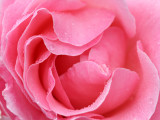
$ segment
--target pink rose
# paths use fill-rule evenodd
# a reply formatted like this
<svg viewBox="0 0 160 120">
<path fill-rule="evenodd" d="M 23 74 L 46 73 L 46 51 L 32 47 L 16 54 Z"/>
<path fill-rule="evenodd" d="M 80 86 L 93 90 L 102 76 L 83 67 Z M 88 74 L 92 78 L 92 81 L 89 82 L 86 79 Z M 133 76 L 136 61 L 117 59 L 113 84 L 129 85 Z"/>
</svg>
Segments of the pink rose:
<svg viewBox="0 0 160 120">
<path fill-rule="evenodd" d="M 160 120 L 160 97 L 159 99 L 160 85 L 159 75 L 160 69 L 160 0 L 70 0 L 1 0 L 0 30 L 1 36 L 1 53 L 0 76 L 0 107 L 2 120 L 57 120 L 97 120 L 101 119 L 106 120 Z"/>
</svg>

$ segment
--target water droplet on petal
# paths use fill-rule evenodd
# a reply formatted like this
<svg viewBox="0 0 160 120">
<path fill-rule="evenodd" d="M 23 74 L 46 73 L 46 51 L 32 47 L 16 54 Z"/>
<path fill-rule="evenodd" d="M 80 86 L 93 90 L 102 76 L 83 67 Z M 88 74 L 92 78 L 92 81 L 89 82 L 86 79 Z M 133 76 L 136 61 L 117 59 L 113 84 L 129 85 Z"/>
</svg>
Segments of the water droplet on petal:
<svg viewBox="0 0 160 120">
<path fill-rule="evenodd" d="M 37 101 L 37 104 L 39 104 L 39 101 Z"/>
<path fill-rule="evenodd" d="M 153 99 L 151 98 L 149 98 L 149 104 L 153 104 Z"/>
</svg>

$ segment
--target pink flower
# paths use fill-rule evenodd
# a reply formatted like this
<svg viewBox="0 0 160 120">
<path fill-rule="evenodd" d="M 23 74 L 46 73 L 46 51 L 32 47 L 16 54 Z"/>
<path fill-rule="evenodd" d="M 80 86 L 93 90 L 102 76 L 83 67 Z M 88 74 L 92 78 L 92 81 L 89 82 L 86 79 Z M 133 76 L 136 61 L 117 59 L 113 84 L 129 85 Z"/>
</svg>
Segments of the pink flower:
<svg viewBox="0 0 160 120">
<path fill-rule="evenodd" d="M 160 66 L 160 17 L 159 13 L 160 9 L 160 1 L 158 0 L 76 0 L 1 0 L 0 32 L 1 36 L 1 52 L 0 75 L 0 106 L 1 116 L 3 120 L 57 120 L 92 120 L 96 119 L 111 120 L 160 120 L 160 100 L 159 96 L 160 90 L 160 82 L 159 78 Z"/>
</svg>

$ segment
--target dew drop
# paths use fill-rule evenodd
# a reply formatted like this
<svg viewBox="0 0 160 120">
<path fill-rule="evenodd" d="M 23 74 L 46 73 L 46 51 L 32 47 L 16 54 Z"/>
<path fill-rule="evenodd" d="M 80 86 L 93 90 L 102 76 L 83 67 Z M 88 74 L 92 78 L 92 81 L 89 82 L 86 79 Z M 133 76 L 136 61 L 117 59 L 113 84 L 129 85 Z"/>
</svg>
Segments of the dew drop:
<svg viewBox="0 0 160 120">
<path fill-rule="evenodd" d="M 55 49 L 53 45 L 49 45 L 49 49 L 52 50 L 54 50 Z"/>
<path fill-rule="evenodd" d="M 151 98 L 149 98 L 149 104 L 153 104 L 153 99 Z"/>
<path fill-rule="evenodd" d="M 37 104 L 39 104 L 39 101 L 37 101 Z"/>
</svg>

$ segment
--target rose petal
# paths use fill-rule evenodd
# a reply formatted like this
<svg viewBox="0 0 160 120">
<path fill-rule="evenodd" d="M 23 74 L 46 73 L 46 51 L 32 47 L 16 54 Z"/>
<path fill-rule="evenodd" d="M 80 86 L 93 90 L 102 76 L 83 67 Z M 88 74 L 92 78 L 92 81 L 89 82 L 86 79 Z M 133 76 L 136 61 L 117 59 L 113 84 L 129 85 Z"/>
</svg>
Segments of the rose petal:
<svg viewBox="0 0 160 120">
<path fill-rule="evenodd" d="M 0 74 L 1 78 L 5 80 L 7 83 L 6 82 L 6 87 L 2 94 L 3 94 L 4 99 L 6 100 L 7 108 L 20 119 L 26 119 L 24 120 L 35 119 L 42 119 L 47 120 L 49 119 L 45 117 L 44 114 L 33 106 L 32 105 L 26 98 L 23 93 L 22 93 L 20 89 L 15 82 L 15 81 L 8 71 L 2 66 L 1 66 L 0 70 Z"/>
<path fill-rule="evenodd" d="M 110 26 L 113 21 L 114 17 L 114 15 L 106 10 L 102 9 L 89 8 L 85 8 L 75 12 L 54 12 L 53 15 L 54 26 L 54 30 L 59 40 L 62 42 L 70 44 L 77 46 L 81 46 L 88 43 L 94 39 L 99 35 L 106 29 Z"/>
<path fill-rule="evenodd" d="M 160 36 L 159 32 L 160 28 L 160 18 L 159 14 L 160 8 L 160 1 L 158 0 L 153 1 L 147 0 L 145 2 L 142 0 L 137 1 L 131 0 L 127 0 L 127 1 L 129 8 L 132 12 L 136 19 L 137 27 L 137 34 L 140 40 L 141 40 L 144 47 L 143 47 L 145 51 L 148 55 L 152 62 L 154 63 L 158 70 L 159 73 L 160 71 L 160 63 L 159 65 L 160 57 L 160 52 L 159 54 L 160 48 Z M 158 104 L 155 114 L 155 115 L 158 119 L 158 115 L 156 115 L 159 111 L 157 111 L 158 109 L 159 104 Z M 140 10 L 138 6 L 141 6 L 141 8 Z"/>
<path fill-rule="evenodd" d="M 36 36 L 32 37 L 28 40 L 27 40 L 25 45 L 24 48 L 25 46 L 24 50 L 25 48 L 24 55 L 24 59 L 25 57 L 24 64 L 24 73 L 28 68 L 29 66 L 36 63 L 40 63 L 47 59 L 50 55 L 51 54 L 46 48 L 41 37 L 39 36 Z"/>
<path fill-rule="evenodd" d="M 159 65 L 160 57 L 160 52 L 159 54 L 160 48 L 160 36 L 159 32 L 160 28 L 160 17 L 158 13 L 159 13 L 160 9 L 160 1 L 158 0 L 153 1 L 147 0 L 145 2 L 142 0 L 136 1 L 136 2 L 133 0 L 127 0 L 127 1 L 129 7 L 136 19 L 137 27 L 137 33 L 138 39 L 140 39 L 142 41 L 143 47 L 145 51 L 156 66 L 159 72 L 160 70 L 160 63 Z M 141 6 L 141 9 L 138 10 L 139 7 L 137 6 Z"/>
<path fill-rule="evenodd" d="M 158 102 L 156 108 L 156 109 L 150 120 L 159 120 L 160 118 L 160 94 L 159 96 Z"/>
<path fill-rule="evenodd" d="M 48 100 L 50 100 L 49 104 L 50 104 L 52 110 L 55 111 L 55 112 L 65 116 L 78 115 L 83 113 L 94 112 L 96 113 L 96 110 L 102 105 L 103 105 L 104 102 L 107 97 L 107 96 L 109 93 L 110 87 L 112 84 L 111 84 L 112 80 L 115 80 L 116 81 L 123 78 L 125 82 L 126 81 L 127 81 L 129 76 L 124 75 L 126 76 L 115 77 L 115 75 L 119 76 L 118 74 L 119 74 L 121 70 L 117 70 L 117 73 L 116 71 L 114 76 L 114 73 L 111 79 L 109 80 L 108 81 L 104 87 L 104 89 L 100 95 L 92 104 L 87 107 L 83 108 L 79 110 L 75 110 L 67 109 L 61 104 L 57 101 L 55 100 L 50 96 L 48 96 Z M 136 76 L 135 72 L 130 71 L 126 70 L 123 70 L 132 75 L 133 75 L 133 78 L 137 78 L 137 74 Z M 132 91 L 133 90 L 132 88 L 134 88 L 135 84 L 131 89 L 127 89 Z M 102 71 L 103 75 L 105 72 L 103 71 L 104 69 L 103 67 Z M 129 79 L 132 80 L 133 80 L 133 84 L 134 82 L 134 79 Z M 124 100 L 125 102 L 125 99 L 121 100 L 123 101 Z M 78 97 L 82 99 L 84 98 Z M 128 83 L 131 85 L 132 85 L 132 84 Z M 113 85 L 117 85 L 115 84 L 113 84 Z M 126 93 L 125 95 L 127 96 Z M 86 70 L 85 68 L 84 70 Z M 92 68 L 91 70 L 93 70 Z M 97 68 L 96 70 L 98 70 Z M 73 85 L 72 87 L 74 87 Z M 92 74 L 91 75 L 92 77 Z M 122 85 L 123 87 L 123 84 Z M 113 90 L 114 92 L 114 89 Z"/>
<path fill-rule="evenodd" d="M 75 10 L 79 9 L 85 6 L 85 4 L 79 0 L 68 0 L 70 1 L 66 0 L 58 0 L 60 1 L 54 0 L 32 0 L 32 2 L 30 2 L 30 3 L 26 8 L 23 14 L 30 13 L 36 9 L 42 8 L 46 8 L 50 11 L 62 11 Z"/>
<path fill-rule="evenodd" d="M 63 55 L 76 56 L 81 54 L 86 50 L 90 48 L 99 42 L 102 36 L 103 35 L 99 35 L 98 37 L 93 40 L 89 43 L 82 46 L 75 46 L 65 43 L 62 42 L 58 40 L 52 41 L 54 40 L 49 40 L 44 38 L 44 42 L 48 50 L 52 53 L 58 55 Z"/>
<path fill-rule="evenodd" d="M 140 75 L 140 80 L 138 88 L 133 98 L 127 103 L 116 112 L 112 114 L 109 118 L 106 118 L 106 120 L 125 120 L 132 119 L 145 120 L 149 120 L 154 112 L 158 101 L 159 88 L 160 88 L 158 72 L 156 68 L 149 58 L 146 53 L 143 52 L 140 48 L 140 44 L 138 44 L 137 53 L 138 51 L 138 58 L 140 63 L 140 67 L 137 62 L 136 65 L 135 63 L 136 68 L 140 68 L 141 72 L 139 73 Z"/>
<path fill-rule="evenodd" d="M 19 58 L 17 57 L 15 66 L 15 70 L 17 74 L 22 81 L 23 78 L 23 68 L 20 63 Z"/>
<path fill-rule="evenodd" d="M 92 120 L 95 119 L 93 120 L 103 119 L 105 117 L 103 115 L 91 113 L 85 113 L 87 114 L 83 114 L 81 115 L 68 117 L 69 119 L 74 120 L 79 120 L 83 118 L 87 118 L 85 119 L 89 118 L 87 119 Z"/>
<path fill-rule="evenodd" d="M 111 80 L 108 80 L 107 84 L 105 86 L 102 94 L 98 97 L 94 103 L 87 107 L 83 108 L 79 110 L 75 110 L 66 108 L 63 104 L 59 103 L 56 99 L 55 100 L 51 94 L 48 95 L 47 99 L 50 106 L 53 111 L 59 114 L 64 116 L 68 116 L 77 115 L 90 112 L 93 111 L 99 107 L 103 102 L 109 91 L 111 83 Z"/>
<path fill-rule="evenodd" d="M 52 73 L 55 79 L 55 83 L 56 83 L 55 87 L 49 92 L 48 91 L 48 96 L 46 97 L 51 96 L 53 97 L 54 95 L 54 99 L 57 100 L 66 107 L 70 109 L 73 109 L 73 106 L 72 106 L 68 97 L 62 85 L 56 69 L 56 68 L 55 64 L 52 69 Z M 50 100 L 48 100 L 48 101 L 50 105 Z"/>
<path fill-rule="evenodd" d="M 31 16 L 25 16 L 23 19 L 19 20 L 13 29 L 8 33 L 7 34 L 7 44 L 5 49 L 1 49 L 4 50 L 4 56 L 3 58 L 5 63 L 6 63 L 9 70 L 14 71 L 14 67 L 16 63 L 17 53 L 17 44 L 19 39 L 26 27 L 26 26 L 29 22 L 31 18 Z M 3 44 L 2 47 L 4 47 Z"/>
<path fill-rule="evenodd" d="M 13 4 L 12 4 L 5 10 L 3 19 L 2 24 L 3 31 L 2 32 L 2 37 L 1 41 L 3 46 L 2 46 L 4 49 L 6 42 L 6 34 L 7 34 L 10 29 L 11 31 L 11 29 L 18 19 L 21 19 L 19 18 L 23 16 L 21 16 L 23 11 L 24 11 L 25 7 L 30 1 L 31 0 L 20 1 L 22 0 L 15 0 Z M 13 12 L 14 10 L 14 14 L 12 14 Z M 18 11 L 17 9 L 18 7 Z"/>
<path fill-rule="evenodd" d="M 8 7 L 8 6 L 12 4 L 15 0 L 1 0 L 0 3 L 0 12 L 1 10 L 0 19 L 0 23 L 3 23 L 2 22 L 4 14 L 4 12 Z M 2 24 L 1 24 L 0 25 L 0 37 L 2 33 Z"/>
<path fill-rule="evenodd" d="M 124 28 L 129 37 L 133 37 L 135 35 L 136 31 L 136 26 L 134 17 L 130 12 L 125 1 L 123 0 L 81 0 L 88 4 L 92 6 L 101 8 L 105 8 L 109 10 L 110 10 L 115 13 L 116 17 L 116 19 L 118 19 L 122 24 L 122 25 Z"/>
<path fill-rule="evenodd" d="M 14 120 L 15 116 L 15 115 L 8 110 L 6 106 L 6 101 L 5 101 L 3 96 L 2 93 L 5 88 L 5 82 L 1 77 L 0 80 L 0 106 L 1 116 L 6 116 L 10 118 L 10 119 L 13 118 Z M 5 70 L 4 65 L 1 64 L 0 67 L 0 73 L 3 73 L 1 72 L 3 69 L 4 73 L 6 69 Z"/>
<path fill-rule="evenodd" d="M 112 67 L 110 68 L 115 68 L 123 66 L 125 62 L 126 46 L 126 41 L 125 41 L 123 32 L 119 28 L 115 27 L 111 27 L 105 31 L 101 40 L 96 46 L 92 47 L 89 53 L 89 55 L 88 59 L 97 62 L 99 64 L 107 64 L 105 65 Z"/>
<path fill-rule="evenodd" d="M 139 77 L 137 73 L 133 71 L 131 71 L 127 69 L 122 68 L 118 68 L 113 71 L 112 83 L 111 86 L 109 93 L 106 97 L 105 101 L 104 102 L 96 111 L 97 114 L 97 112 L 103 114 L 108 112 L 118 107 L 128 100 L 129 97 L 135 92 L 135 88 L 136 88 L 138 84 L 137 84 L 139 81 Z"/>
<path fill-rule="evenodd" d="M 69 68 L 67 72 L 60 76 L 60 80 L 72 104 L 76 109 L 80 109 L 81 108 L 86 107 L 94 102 L 95 100 L 100 94 L 103 90 L 105 83 L 109 77 L 109 73 L 104 73 L 102 72 L 102 68 L 97 64 L 93 62 L 89 61 L 83 61 L 85 62 L 81 62 L 74 65 L 73 67 Z"/>
<path fill-rule="evenodd" d="M 156 66 L 159 72 L 160 70 L 160 66 L 159 62 L 160 58 L 159 55 L 160 47 L 159 42 L 160 44 L 160 36 L 159 32 L 160 28 L 160 22 L 159 24 L 160 18 L 160 16 L 158 15 L 160 8 L 160 1 L 156 0 L 157 1 L 151 1 L 147 0 L 145 3 L 143 0 L 140 0 L 135 2 L 132 0 L 127 0 L 127 2 L 131 11 L 132 11 L 134 16 L 135 16 L 137 25 L 137 32 L 138 36 L 141 41 L 143 45 L 143 47 L 145 51 Z M 138 6 L 142 6 L 141 7 L 140 11 L 138 10 Z"/>
<path fill-rule="evenodd" d="M 48 58 L 50 54 L 45 47 L 41 38 L 33 39 L 31 39 L 27 41 L 24 53 L 25 53 L 24 59 L 25 57 L 24 66 L 25 64 L 24 71 L 24 82 L 26 82 L 26 86 L 29 90 L 29 93 L 34 96 L 35 101 L 40 103 L 41 105 L 41 107 L 43 107 L 48 110 L 49 110 L 49 108 L 47 104 L 46 98 L 47 92 L 46 92 L 41 84 L 41 81 L 39 77 L 39 64 Z M 37 94 L 38 93 L 40 94 Z"/>
<path fill-rule="evenodd" d="M 17 50 L 18 48 L 18 56 L 21 64 L 23 65 L 24 61 L 24 52 L 23 54 L 24 49 L 24 45 L 26 40 L 31 37 L 35 35 L 40 35 L 45 36 L 51 38 L 51 36 L 54 40 L 55 36 L 53 29 L 52 22 L 52 17 L 48 11 L 49 10 L 43 9 L 41 9 L 39 10 L 34 13 L 32 18 L 29 24 L 27 25 L 25 30 L 19 40 L 18 43 Z"/>
</svg>

